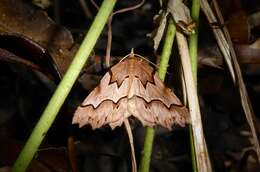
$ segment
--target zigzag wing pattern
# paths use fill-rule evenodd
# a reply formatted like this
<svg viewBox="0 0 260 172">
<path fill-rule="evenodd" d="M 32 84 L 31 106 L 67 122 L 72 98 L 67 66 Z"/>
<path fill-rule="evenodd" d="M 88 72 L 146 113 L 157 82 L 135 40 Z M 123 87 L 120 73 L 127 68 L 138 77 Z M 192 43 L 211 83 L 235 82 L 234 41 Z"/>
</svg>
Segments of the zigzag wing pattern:
<svg viewBox="0 0 260 172">
<path fill-rule="evenodd" d="M 109 124 L 113 130 L 117 126 L 121 126 L 125 119 L 132 115 L 141 121 L 143 125 L 152 127 L 156 125 L 160 125 L 169 129 L 171 129 L 173 124 L 177 124 L 183 126 L 189 121 L 189 117 L 188 110 L 181 103 L 175 94 L 168 88 L 164 84 L 154 72 L 152 67 L 142 60 L 135 57 L 130 57 L 112 67 L 110 71 L 105 74 L 100 83 L 89 95 L 82 104 L 76 111 L 73 118 L 73 123 L 78 123 L 81 127 L 87 124 L 91 125 L 93 129 L 102 127 L 104 125 Z"/>
</svg>

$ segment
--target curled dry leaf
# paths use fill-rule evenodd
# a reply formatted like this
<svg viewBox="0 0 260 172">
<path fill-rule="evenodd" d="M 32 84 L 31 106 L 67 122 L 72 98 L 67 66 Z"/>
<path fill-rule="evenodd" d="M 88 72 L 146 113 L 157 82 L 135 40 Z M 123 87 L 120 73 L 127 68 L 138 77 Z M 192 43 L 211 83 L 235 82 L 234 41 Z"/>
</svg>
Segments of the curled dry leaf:
<svg viewBox="0 0 260 172">
<path fill-rule="evenodd" d="M 21 35 L 29 38 L 41 46 L 49 52 L 59 71 L 62 76 L 67 69 L 72 60 L 75 50 L 73 49 L 74 41 L 71 33 L 66 29 L 54 23 L 48 16 L 45 12 L 36 8 L 30 4 L 24 1 L 18 0 L 0 0 L 0 33 L 4 33 Z"/>
<path fill-rule="evenodd" d="M 171 14 L 176 24 L 178 30 L 186 35 L 190 35 L 195 33 L 196 23 L 191 19 L 190 12 L 189 8 L 182 2 L 184 0 L 169 0 L 167 7 L 167 11 Z"/>
<path fill-rule="evenodd" d="M 121 126 L 122 124 L 128 117 L 133 116 L 140 120 L 143 125 L 152 127 L 156 125 L 160 125 L 169 129 L 170 129 L 174 123 L 183 126 L 189 121 L 188 109 L 182 105 L 180 101 L 172 91 L 168 88 L 163 83 L 150 65 L 143 60 L 132 55 L 120 62 L 110 69 L 101 80 L 100 84 L 94 89 L 84 101 L 81 106 L 79 106 L 74 115 L 73 122 L 74 124 L 78 123 L 81 127 L 87 124 L 91 125 L 93 129 L 98 128 L 104 125 L 109 124 L 113 130 L 117 126 Z"/>
<path fill-rule="evenodd" d="M 60 80 L 60 76 L 61 77 L 56 65 L 47 50 L 37 43 L 31 39 L 25 36 L 19 34 L 1 33 L 0 34 L 0 61 L 6 61 L 11 63 L 15 63 L 23 65 L 40 72 L 44 74 L 50 79 L 54 80 L 57 84 Z"/>
<path fill-rule="evenodd" d="M 157 32 L 153 35 L 151 34 L 153 38 L 154 44 L 154 50 L 156 51 L 158 48 L 163 36 L 167 21 L 167 18 L 168 12 L 163 12 L 165 11 L 161 10 L 158 15 L 159 16 L 155 16 L 154 21 L 158 18 L 159 18 L 159 25 L 155 32 Z"/>
<path fill-rule="evenodd" d="M 187 23 L 190 23 L 192 20 L 190 15 L 190 11 L 188 7 L 181 1 L 183 0 L 169 0 L 167 7 L 167 11 L 173 16 L 175 22 L 178 23 L 180 21 Z"/>
<path fill-rule="evenodd" d="M 191 19 L 190 12 L 189 8 L 181 1 L 183 0 L 169 0 L 167 5 L 167 9 L 166 11 L 160 10 L 159 14 L 154 18 L 155 23 L 159 23 L 159 25 L 155 32 L 155 34 L 149 34 L 148 36 L 152 35 L 150 36 L 153 38 L 154 44 L 154 49 L 156 52 L 158 48 L 163 36 L 167 23 L 167 18 L 168 14 L 171 14 L 177 27 L 179 30 L 187 35 L 194 34 L 195 32 L 196 23 Z"/>
</svg>

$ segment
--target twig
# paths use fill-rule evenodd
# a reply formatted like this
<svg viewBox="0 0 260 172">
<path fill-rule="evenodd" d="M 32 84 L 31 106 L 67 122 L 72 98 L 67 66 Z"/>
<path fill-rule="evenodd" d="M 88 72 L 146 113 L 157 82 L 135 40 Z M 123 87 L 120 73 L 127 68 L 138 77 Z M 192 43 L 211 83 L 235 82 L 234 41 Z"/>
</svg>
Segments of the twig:
<svg viewBox="0 0 260 172">
<path fill-rule="evenodd" d="M 132 172 L 137 172 L 137 168 L 135 154 L 134 144 L 133 140 L 133 136 L 130 124 L 128 119 L 125 119 L 124 121 L 124 125 L 126 129 L 129 140 L 130 145 L 131 149 L 131 157 L 132 161 L 131 159 L 132 165 Z"/>
<path fill-rule="evenodd" d="M 134 10 L 140 7 L 144 4 L 145 0 L 142 0 L 141 2 L 136 5 L 129 7 L 121 9 L 111 14 L 111 16 L 110 16 L 107 24 L 108 28 L 108 33 L 106 53 L 105 62 L 106 60 L 106 67 L 108 68 L 110 65 L 110 55 L 111 51 L 112 37 L 112 22 L 113 16 L 117 14 L 122 13 L 129 11 Z"/>
<path fill-rule="evenodd" d="M 183 70 L 185 81 L 188 101 L 191 118 L 192 129 L 193 129 L 194 144 L 196 152 L 196 158 L 198 170 L 201 172 L 210 172 L 212 171 L 207 149 L 203 132 L 201 117 L 198 98 L 194 80 L 192 72 L 190 59 L 188 47 L 186 38 L 183 34 L 177 31 L 176 33 L 176 37 L 179 51 L 183 68 Z"/>
<path fill-rule="evenodd" d="M 111 13 L 116 2 L 116 0 L 104 0 L 99 11 L 92 24 L 80 47 L 75 56 L 70 66 L 49 102 L 42 115 L 40 119 L 33 130 L 30 136 L 21 152 L 16 161 L 12 169 L 12 172 L 24 172 L 28 166 L 49 129 L 56 117 L 59 111 L 70 91 L 86 62 L 97 40 L 103 29 L 110 14 Z"/>
<path fill-rule="evenodd" d="M 142 0 L 141 2 L 136 5 L 129 7 L 117 10 L 116 12 L 112 13 L 112 16 L 116 15 L 114 14 L 124 13 L 125 12 L 134 10 L 140 7 L 144 4 L 145 0 Z"/>
<path fill-rule="evenodd" d="M 94 0 L 90 0 L 94 7 L 98 10 L 99 10 L 99 6 L 96 4 Z"/>
<path fill-rule="evenodd" d="M 230 56 L 230 49 L 228 44 L 223 33 L 220 28 L 215 28 L 214 26 L 213 31 L 214 35 L 216 39 L 220 49 L 223 55 L 228 67 L 231 74 L 231 76 L 233 80 L 233 82 L 236 82 L 235 72 L 234 71 L 232 63 L 232 60 Z M 206 16 L 210 24 L 211 23 L 217 23 L 217 20 L 207 1 L 205 0 L 201 0 L 201 8 L 204 13 Z"/>
<path fill-rule="evenodd" d="M 107 45 L 106 50 L 105 63 L 107 68 L 111 67 L 110 66 L 110 56 L 111 52 L 112 40 L 112 15 L 111 15 L 108 20 L 107 27 L 108 25 L 108 30 L 107 35 L 108 33 L 107 40 Z"/>
<path fill-rule="evenodd" d="M 91 19 L 92 17 L 92 15 L 88 6 L 85 0 L 79 0 L 80 5 L 86 17 L 87 18 Z"/>
</svg>

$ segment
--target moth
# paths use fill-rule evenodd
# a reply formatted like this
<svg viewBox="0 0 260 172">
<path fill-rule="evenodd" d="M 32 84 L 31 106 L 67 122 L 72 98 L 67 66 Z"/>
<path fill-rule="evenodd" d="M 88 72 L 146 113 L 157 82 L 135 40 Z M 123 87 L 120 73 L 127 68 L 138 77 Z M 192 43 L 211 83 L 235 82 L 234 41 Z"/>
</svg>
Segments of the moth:
<svg viewBox="0 0 260 172">
<path fill-rule="evenodd" d="M 92 91 L 77 109 L 73 118 L 73 124 L 77 124 L 81 127 L 87 124 L 91 125 L 93 129 L 99 128 L 105 125 L 109 125 L 113 129 L 118 126 L 121 126 L 123 122 L 131 116 L 133 116 L 139 120 L 145 126 L 154 127 L 156 124 L 171 130 L 173 125 L 176 124 L 183 126 L 189 121 L 189 114 L 187 108 L 183 105 L 175 94 L 168 88 L 164 84 L 156 72 L 146 61 L 135 54 L 131 54 L 122 60 L 108 71 L 101 80 L 99 85 Z"/>
</svg>

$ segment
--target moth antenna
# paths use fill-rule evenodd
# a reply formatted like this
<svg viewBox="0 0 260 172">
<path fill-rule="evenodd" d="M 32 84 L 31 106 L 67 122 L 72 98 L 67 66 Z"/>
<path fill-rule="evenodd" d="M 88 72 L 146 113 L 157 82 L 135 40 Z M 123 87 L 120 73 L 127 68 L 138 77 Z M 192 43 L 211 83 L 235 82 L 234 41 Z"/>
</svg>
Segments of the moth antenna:
<svg viewBox="0 0 260 172">
<path fill-rule="evenodd" d="M 158 65 L 157 65 L 146 58 L 144 56 L 137 54 L 134 53 L 134 48 L 132 48 L 130 53 L 123 57 L 119 62 L 121 62 L 128 57 L 132 57 L 136 56 L 144 60 L 153 66 L 157 69 L 159 68 Z"/>
<path fill-rule="evenodd" d="M 143 56 L 142 56 L 138 54 L 133 54 L 136 56 L 146 61 L 157 69 L 159 69 L 158 65 L 152 62 Z M 168 75 L 168 72 L 167 73 Z"/>
<path fill-rule="evenodd" d="M 130 57 L 134 57 L 136 55 L 137 56 L 139 55 L 134 53 L 134 48 L 131 48 L 131 52 L 122 58 L 119 62 L 121 62 L 125 59 L 130 56 Z"/>
<path fill-rule="evenodd" d="M 155 67 L 157 70 L 159 67 L 157 65 L 146 58 L 145 57 L 138 54 L 133 54 L 136 56 L 144 60 Z"/>
<path fill-rule="evenodd" d="M 109 67 L 110 65 L 110 57 L 112 41 L 112 22 L 113 16 L 117 14 L 122 13 L 129 11 L 134 10 L 140 7 L 144 4 L 145 0 L 141 0 L 141 2 L 136 5 L 129 7 L 118 10 L 112 13 L 109 18 L 107 25 L 108 25 L 108 35 L 107 39 L 108 37 L 106 52 L 106 66 Z M 92 1 L 92 4 L 97 8 L 94 1 Z"/>
<path fill-rule="evenodd" d="M 128 54 L 122 58 L 119 62 L 121 62 L 125 59 L 131 55 L 131 54 L 132 53 Z"/>
<path fill-rule="evenodd" d="M 132 48 L 131 51 L 130 56 L 133 57 L 134 55 L 134 48 Z"/>
</svg>

